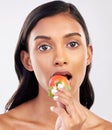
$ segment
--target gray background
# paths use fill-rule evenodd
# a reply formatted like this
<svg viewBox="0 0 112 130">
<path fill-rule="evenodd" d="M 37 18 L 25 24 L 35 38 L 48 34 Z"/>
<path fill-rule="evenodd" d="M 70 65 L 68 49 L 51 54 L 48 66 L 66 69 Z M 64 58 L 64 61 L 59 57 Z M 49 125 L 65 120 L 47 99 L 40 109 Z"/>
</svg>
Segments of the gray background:
<svg viewBox="0 0 112 130">
<path fill-rule="evenodd" d="M 94 50 L 93 57 L 93 62 L 92 69 L 90 74 L 91 80 L 93 84 L 95 92 L 95 101 L 93 106 L 91 110 L 92 111 L 98 115 L 108 120 L 112 121 L 112 100 L 111 102 L 112 96 L 112 53 L 111 55 L 112 49 L 112 5 L 111 0 L 66 0 L 66 1 L 74 3 L 82 14 L 85 19 L 86 22 L 89 30 Z M 48 0 L 10 0 L 12 1 L 6 0 L 1 0 L 0 3 L 0 113 L 4 113 L 4 107 L 6 103 L 16 89 L 18 84 L 18 81 L 15 73 L 13 57 L 19 33 L 22 25 L 28 13 L 34 8 L 38 5 L 44 2 L 48 2 Z"/>
</svg>

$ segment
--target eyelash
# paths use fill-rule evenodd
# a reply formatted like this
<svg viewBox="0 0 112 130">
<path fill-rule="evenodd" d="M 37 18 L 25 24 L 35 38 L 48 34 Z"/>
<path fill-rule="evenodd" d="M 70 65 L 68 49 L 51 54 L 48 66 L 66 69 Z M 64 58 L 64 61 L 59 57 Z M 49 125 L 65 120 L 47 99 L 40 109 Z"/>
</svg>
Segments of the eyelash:
<svg viewBox="0 0 112 130">
<path fill-rule="evenodd" d="M 74 41 L 72 41 L 68 43 L 67 46 L 72 48 L 75 48 L 79 46 L 79 43 Z M 71 46 L 69 46 L 69 45 L 70 45 Z"/>
<path fill-rule="evenodd" d="M 38 47 L 39 51 L 47 51 L 51 49 L 52 48 L 48 45 L 44 44 Z M 46 49 L 46 47 L 47 47 L 47 48 Z"/>
<path fill-rule="evenodd" d="M 41 52 L 50 50 L 52 47 L 50 45 L 44 44 L 42 46 L 41 44 L 38 48 L 40 52 L 41 50 Z M 71 48 L 75 48 L 79 46 L 79 43 L 74 41 L 72 41 L 68 43 L 67 46 Z"/>
</svg>

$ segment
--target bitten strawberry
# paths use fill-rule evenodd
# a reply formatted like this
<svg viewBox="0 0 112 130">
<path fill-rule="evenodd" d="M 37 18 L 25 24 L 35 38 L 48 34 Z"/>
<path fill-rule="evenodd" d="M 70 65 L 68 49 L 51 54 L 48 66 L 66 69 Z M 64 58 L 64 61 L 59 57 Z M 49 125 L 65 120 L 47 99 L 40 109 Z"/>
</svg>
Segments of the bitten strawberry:
<svg viewBox="0 0 112 130">
<path fill-rule="evenodd" d="M 51 98 L 52 97 L 54 96 L 52 92 L 52 90 L 56 91 L 55 90 L 57 91 L 59 87 L 61 87 L 59 88 L 65 87 L 65 88 L 68 92 L 70 89 L 69 81 L 68 80 L 65 76 L 60 75 L 56 75 L 52 77 L 49 82 L 48 94 Z"/>
</svg>

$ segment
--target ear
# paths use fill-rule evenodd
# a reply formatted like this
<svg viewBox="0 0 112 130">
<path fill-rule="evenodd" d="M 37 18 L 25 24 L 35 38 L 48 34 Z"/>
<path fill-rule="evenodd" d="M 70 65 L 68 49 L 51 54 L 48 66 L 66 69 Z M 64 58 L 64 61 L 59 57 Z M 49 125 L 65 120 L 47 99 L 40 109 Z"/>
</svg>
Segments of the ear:
<svg viewBox="0 0 112 130">
<path fill-rule="evenodd" d="M 23 50 L 24 51 L 21 51 L 20 55 L 21 61 L 24 67 L 29 71 L 33 71 L 32 65 L 31 62 L 30 57 L 28 53 L 29 52 L 27 52 Z"/>
<path fill-rule="evenodd" d="M 88 44 L 87 49 L 87 65 L 89 65 L 92 61 L 93 49 L 92 45 L 90 44 Z"/>
</svg>

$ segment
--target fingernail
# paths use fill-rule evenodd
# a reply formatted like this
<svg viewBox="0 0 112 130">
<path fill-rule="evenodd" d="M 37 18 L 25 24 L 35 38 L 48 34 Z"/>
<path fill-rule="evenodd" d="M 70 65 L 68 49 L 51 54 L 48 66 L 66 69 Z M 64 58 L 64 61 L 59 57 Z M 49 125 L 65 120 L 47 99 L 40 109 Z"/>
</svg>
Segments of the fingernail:
<svg viewBox="0 0 112 130">
<path fill-rule="evenodd" d="M 58 96 L 54 96 L 53 99 L 56 100 L 58 99 Z"/>
<path fill-rule="evenodd" d="M 54 109 L 53 105 L 52 107 L 51 105 L 50 110 L 53 111 Z"/>
<path fill-rule="evenodd" d="M 52 94 L 54 94 L 55 95 L 58 91 L 59 90 L 53 89 L 51 90 Z"/>
<path fill-rule="evenodd" d="M 58 84 L 58 89 L 62 89 L 64 87 L 63 84 Z"/>
</svg>

